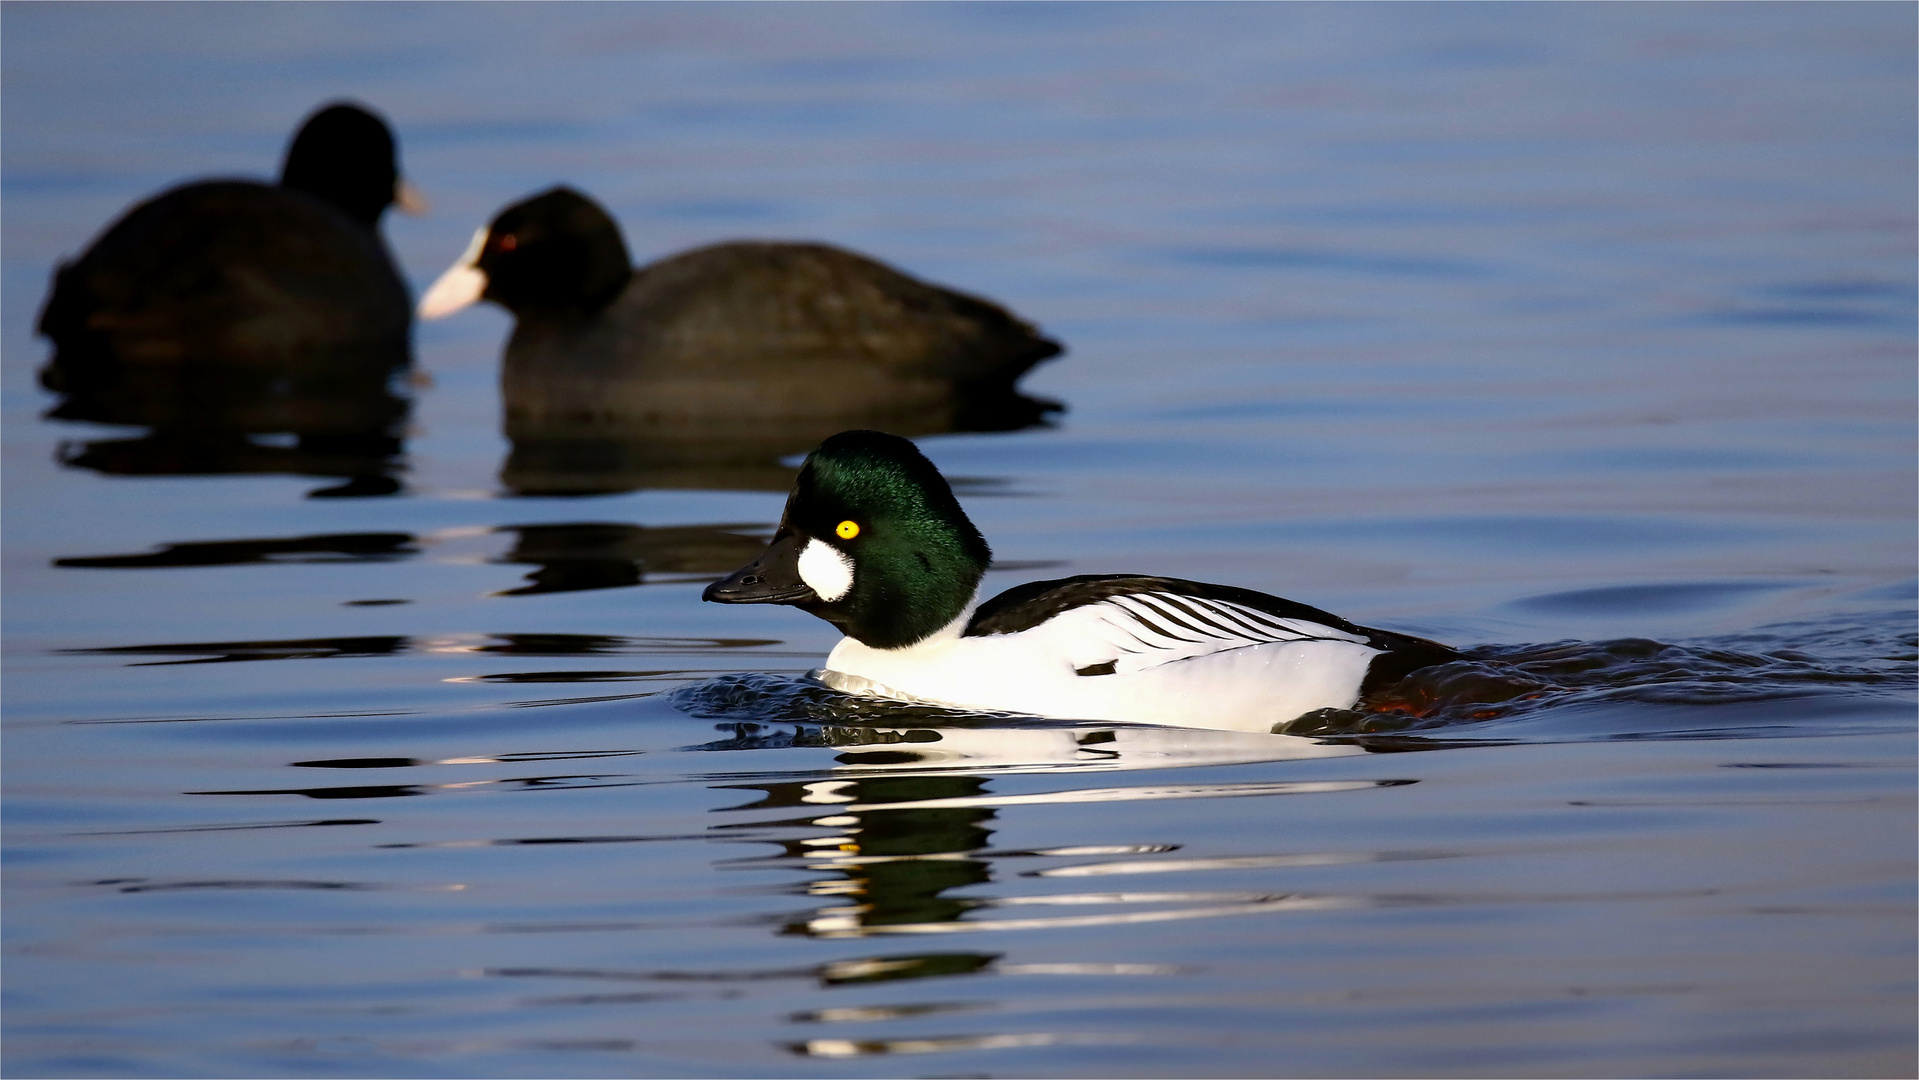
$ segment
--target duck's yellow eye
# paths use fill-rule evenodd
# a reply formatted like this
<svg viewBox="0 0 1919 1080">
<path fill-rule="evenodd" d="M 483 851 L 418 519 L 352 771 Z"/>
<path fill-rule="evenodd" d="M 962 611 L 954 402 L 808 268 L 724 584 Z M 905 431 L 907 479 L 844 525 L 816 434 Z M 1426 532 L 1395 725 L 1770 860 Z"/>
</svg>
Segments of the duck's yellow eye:
<svg viewBox="0 0 1919 1080">
<path fill-rule="evenodd" d="M 854 520 L 842 520 L 835 529 L 836 535 L 842 539 L 849 540 L 858 536 L 860 532 L 860 526 Z"/>
</svg>

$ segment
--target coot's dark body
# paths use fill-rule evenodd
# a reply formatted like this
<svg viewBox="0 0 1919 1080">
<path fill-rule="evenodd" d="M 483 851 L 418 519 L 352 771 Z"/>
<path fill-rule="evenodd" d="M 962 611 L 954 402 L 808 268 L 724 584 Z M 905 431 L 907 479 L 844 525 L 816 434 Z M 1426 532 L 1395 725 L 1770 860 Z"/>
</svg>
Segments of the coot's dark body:
<svg viewBox="0 0 1919 1080">
<path fill-rule="evenodd" d="M 785 487 L 792 472 L 776 462 L 851 424 L 918 434 L 958 430 L 1005 430 L 1033 424 L 1058 405 L 1020 395 L 1015 384 L 1035 364 L 1060 352 L 1060 346 L 996 303 L 921 281 L 863 255 L 820 243 L 739 241 L 698 248 L 634 269 L 616 223 L 592 199 L 560 187 L 503 210 L 421 304 L 428 316 L 447 314 L 481 297 L 500 303 L 517 317 L 501 367 L 506 431 L 516 447 L 505 480 L 519 491 L 610 490 L 643 485 Z"/>
<path fill-rule="evenodd" d="M 639 269 L 616 299 L 593 317 L 523 308 L 504 355 L 502 377 L 506 433 L 516 447 L 507 482 L 518 488 L 549 491 L 557 478 L 543 475 L 584 439 L 626 445 L 625 461 L 651 485 L 713 483 L 778 489 L 790 483 L 791 471 L 775 464 L 852 421 L 918 434 L 946 431 L 1015 428 L 1036 422 L 1052 405 L 1016 393 L 1015 380 L 1059 347 L 993 304 L 929 285 L 851 252 L 818 244 L 732 242 L 679 254 Z"/>
<path fill-rule="evenodd" d="M 39 326 L 57 350 L 42 376 L 48 389 L 97 400 L 115 421 L 162 425 L 179 421 L 255 426 L 299 419 L 300 405 L 259 403 L 256 410 L 227 399 L 237 413 L 205 408 L 248 384 L 295 376 L 329 383 L 335 375 L 386 369 L 406 362 L 409 319 L 408 295 L 378 235 L 323 200 L 305 193 L 233 180 L 180 187 L 132 209 L 77 261 L 59 270 Z M 211 384 L 226 379 L 239 384 L 224 391 Z"/>
<path fill-rule="evenodd" d="M 40 381 L 65 398 L 50 414 L 59 418 L 151 426 L 172 445 L 241 446 L 245 434 L 292 432 L 303 441 L 353 442 L 380 458 L 391 452 L 406 405 L 389 390 L 391 375 L 409 363 L 410 297 L 377 230 L 379 217 L 393 201 L 398 177 L 392 138 L 383 120 L 355 106 L 335 104 L 309 118 L 289 150 L 280 185 L 222 179 L 182 185 L 137 205 L 110 226 L 84 254 L 56 271 L 38 328 L 55 346 Z M 192 471 L 229 471 L 217 460 L 182 461 Z"/>
<path fill-rule="evenodd" d="M 616 297 L 595 314 L 525 305 L 514 308 L 518 323 L 505 352 L 509 385 L 518 372 L 574 371 L 603 392 L 609 379 L 631 387 L 630 407 L 664 416 L 825 416 L 892 408 L 913 411 L 924 399 L 1011 388 L 1022 374 L 1060 348 L 994 303 L 921 282 L 864 256 L 822 244 L 731 242 L 680 253 L 636 270 Z M 747 379 L 758 391 L 751 395 L 714 391 Z M 545 394 L 564 393 L 562 385 L 542 379 Z"/>
</svg>

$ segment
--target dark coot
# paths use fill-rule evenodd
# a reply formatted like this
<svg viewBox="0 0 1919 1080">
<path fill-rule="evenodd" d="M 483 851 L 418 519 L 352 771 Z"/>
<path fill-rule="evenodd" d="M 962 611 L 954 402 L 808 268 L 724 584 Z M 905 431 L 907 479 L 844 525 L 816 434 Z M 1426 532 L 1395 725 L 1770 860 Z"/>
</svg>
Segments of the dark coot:
<svg viewBox="0 0 1919 1080">
<path fill-rule="evenodd" d="M 1007 430 L 1035 424 L 1059 406 L 1017 393 L 1019 377 L 1062 348 L 996 303 L 923 282 L 863 255 L 817 243 L 728 242 L 684 252 L 635 270 L 616 222 L 595 201 L 562 186 L 502 210 L 420 301 L 421 317 L 440 318 L 484 298 L 508 308 L 517 320 L 502 363 L 507 434 L 515 446 L 504 480 L 521 493 L 593 492 L 655 485 L 784 489 L 792 474 L 777 462 L 848 426 L 877 427 L 913 435 L 956 430 Z"/>
<path fill-rule="evenodd" d="M 401 191 L 394 138 L 383 120 L 360 106 L 342 103 L 326 106 L 307 119 L 289 147 L 278 186 L 243 180 L 215 180 L 178 186 L 134 207 L 108 228 L 81 257 L 57 269 L 38 326 L 56 350 L 40 376 L 45 387 L 68 396 L 54 416 L 171 428 L 208 426 L 245 431 L 307 431 L 365 426 L 353 402 L 409 361 L 409 294 L 377 230 L 380 217 Z"/>
<path fill-rule="evenodd" d="M 63 399 L 49 414 L 53 418 L 148 426 L 154 430 L 141 438 L 97 441 L 61 449 L 65 464 L 115 474 L 272 472 L 353 477 L 352 494 L 390 491 L 408 403 L 393 390 L 393 374 L 409 365 L 410 297 L 377 229 L 386 207 L 418 198 L 399 178 L 394 137 L 382 118 L 355 104 L 325 106 L 305 121 L 288 149 L 278 186 L 244 180 L 214 180 L 178 186 L 137 205 L 110 226 L 81 257 L 57 269 L 38 326 L 55 348 L 40 380 Z M 292 446 L 261 444 L 253 435 L 293 433 Z"/>
</svg>

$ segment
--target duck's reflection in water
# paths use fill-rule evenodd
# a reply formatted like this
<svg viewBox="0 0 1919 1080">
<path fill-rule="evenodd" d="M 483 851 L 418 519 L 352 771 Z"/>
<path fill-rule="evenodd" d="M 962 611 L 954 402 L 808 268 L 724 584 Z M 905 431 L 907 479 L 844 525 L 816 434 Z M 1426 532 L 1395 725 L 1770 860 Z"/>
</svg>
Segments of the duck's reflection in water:
<svg viewBox="0 0 1919 1080">
<path fill-rule="evenodd" d="M 973 798 L 985 793 L 985 779 L 972 776 L 899 776 L 860 780 L 767 785 L 767 798 L 755 806 L 827 806 L 858 800 L 895 804 L 895 808 L 857 813 L 826 812 L 805 822 L 826 833 L 783 841 L 784 857 L 830 873 L 807 884 L 807 895 L 829 899 L 828 906 L 787 924 L 784 932 L 830 937 L 854 936 L 885 927 L 956 922 L 974 902 L 945 895 L 952 890 L 991 881 L 990 863 L 971 854 L 987 850 L 995 810 L 983 807 L 915 806 L 922 801 Z"/>
<path fill-rule="evenodd" d="M 1208 887 L 1208 872 L 1270 871 L 1431 855 L 1372 851 L 1172 854 L 1184 846 L 1165 837 L 1088 836 L 1083 819 L 1052 819 L 1056 846 L 995 846 L 1009 816 L 1030 836 L 1037 822 L 1025 808 L 1125 801 L 1322 794 L 1394 787 L 1414 782 L 1402 779 L 1215 780 L 1216 774 L 1166 773 L 1164 768 L 1364 755 L 1364 748 L 1267 733 L 1032 721 L 1028 718 L 939 715 L 894 703 L 868 722 L 738 722 L 721 726 L 731 736 L 701 748 L 715 751 L 821 747 L 838 751 L 832 774 L 728 783 L 725 788 L 756 791 L 761 797 L 729 810 L 758 819 L 719 826 L 725 833 L 779 845 L 777 853 L 722 864 L 734 869 L 798 869 L 808 906 L 781 921 L 783 934 L 826 940 L 1071 931 L 1236 915 L 1334 910 L 1370 904 L 1363 893 Z M 1126 1033 L 1033 1029 L 1025 1022 L 996 1023 L 986 1016 L 1006 1011 L 1009 991 L 985 986 L 934 993 L 909 987 L 788 1016 L 821 1033 L 781 1044 L 798 1057 L 837 1059 L 1126 1042 Z M 1141 961 L 1130 937 L 1074 938 L 1081 946 L 1070 962 L 1014 962 L 1005 951 L 881 954 L 836 962 L 837 983 L 980 975 L 1109 979 L 1180 975 L 1193 969 Z M 768 679 L 706 684 L 765 716 L 772 700 L 794 707 Z M 838 718 L 872 706 L 821 694 L 803 707 Z M 863 1025 L 916 1020 L 950 1027 L 900 1035 L 862 1031 Z M 1118 955 L 1086 957 L 1087 943 L 1110 939 Z M 1129 785 L 1114 773 L 1155 770 Z M 1140 880 L 1170 882 L 1154 890 L 1131 884 Z"/>
<path fill-rule="evenodd" d="M 1107 860 L 1081 877 L 1151 872 L 1150 859 L 1177 846 L 1150 842 L 1004 850 L 992 848 L 993 823 L 1003 809 L 1029 805 L 1329 793 L 1401 785 L 1409 780 L 1357 780 L 1164 783 L 999 793 L 993 789 L 996 776 L 1045 773 L 1076 779 L 1086 772 L 1364 754 L 1363 748 L 1279 735 L 1142 727 L 1084 726 L 1018 729 L 827 726 L 793 732 L 740 723 L 733 739 L 707 745 L 712 750 L 811 744 L 841 747 L 842 778 L 739 784 L 764 796 L 738 810 L 807 809 L 807 815 L 759 825 L 799 829 L 769 861 L 804 867 L 810 874 L 803 891 L 825 903 L 785 923 L 784 932 L 826 938 L 1052 929 L 1165 921 L 1264 911 L 1345 907 L 1350 898 L 1236 891 L 1111 891 L 1002 896 L 973 890 L 996 881 L 995 867 L 1006 861 L 1098 857 Z M 1187 859 L 1179 870 L 1211 869 L 1210 861 Z M 1281 865 L 1299 856 L 1273 856 L 1256 865 Z M 1013 876 L 1055 876 L 1050 870 Z"/>
<path fill-rule="evenodd" d="M 1190 969 L 1164 964 L 1043 963 L 1007 962 L 999 952 L 930 951 L 849 957 L 800 968 L 704 970 L 597 967 L 504 967 L 484 969 L 476 974 L 495 979 L 525 980 L 579 988 L 571 993 L 539 993 L 522 999 L 523 1004 L 542 1007 L 599 1006 L 662 1002 L 702 996 L 738 997 L 740 985 L 806 981 L 823 990 L 857 991 L 862 986 L 929 980 L 1037 976 L 1148 977 L 1186 974 Z M 781 1043 L 788 1052 L 807 1057 L 839 1058 L 1119 1041 L 1107 1035 L 1021 1031 L 892 1038 L 814 1037 Z M 868 1002 L 796 1011 L 785 1017 L 791 1023 L 804 1026 L 863 1024 L 997 1012 L 1002 1006 L 990 999 Z M 898 987 L 893 993 L 910 992 L 911 987 Z"/>
</svg>

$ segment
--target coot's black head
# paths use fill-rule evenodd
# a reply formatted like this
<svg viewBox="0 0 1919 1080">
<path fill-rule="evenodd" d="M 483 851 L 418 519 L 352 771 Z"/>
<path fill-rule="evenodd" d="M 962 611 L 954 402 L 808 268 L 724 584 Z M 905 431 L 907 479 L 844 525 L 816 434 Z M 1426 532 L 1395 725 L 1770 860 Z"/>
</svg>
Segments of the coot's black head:
<svg viewBox="0 0 1919 1080">
<path fill-rule="evenodd" d="M 505 209 L 475 237 L 467 252 L 433 284 L 420 302 L 419 313 L 426 318 L 442 317 L 481 299 L 491 300 L 518 314 L 533 312 L 593 312 L 612 302 L 632 277 L 630 258 L 617 224 L 597 203 L 569 187 L 556 187 Z"/>
<path fill-rule="evenodd" d="M 335 204 L 371 229 L 388 206 L 394 203 L 400 182 L 395 141 L 385 120 L 364 107 L 342 102 L 324 107 L 305 120 L 288 149 L 281 175 L 281 186 L 310 193 Z"/>
<path fill-rule="evenodd" d="M 876 648 L 901 648 L 922 640 L 958 618 L 973 598 L 992 554 L 935 466 L 904 438 L 873 431 L 846 431 L 829 438 L 809 456 L 797 479 L 771 546 L 754 562 L 704 590 L 704 600 L 726 603 L 780 603 L 794 605 L 836 625 L 843 633 Z"/>
</svg>

